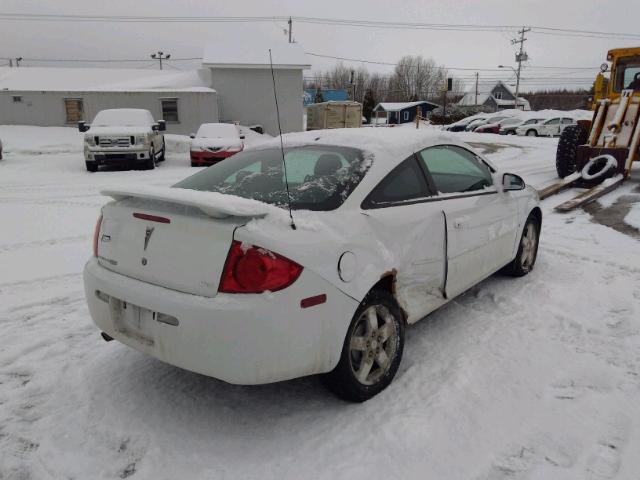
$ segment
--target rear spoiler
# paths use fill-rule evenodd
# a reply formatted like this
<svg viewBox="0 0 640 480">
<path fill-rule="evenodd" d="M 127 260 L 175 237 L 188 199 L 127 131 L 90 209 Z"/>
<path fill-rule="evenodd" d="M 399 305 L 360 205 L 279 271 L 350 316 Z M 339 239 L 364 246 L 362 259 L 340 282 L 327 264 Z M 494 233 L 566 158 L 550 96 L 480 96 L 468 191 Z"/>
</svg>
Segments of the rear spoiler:
<svg viewBox="0 0 640 480">
<path fill-rule="evenodd" d="M 125 188 L 101 190 L 101 194 L 120 200 L 127 198 L 140 198 L 160 201 L 189 206 L 197 208 L 207 215 L 214 218 L 241 217 L 264 217 L 271 211 L 278 208 L 259 201 L 220 193 L 170 187 L 139 187 L 129 189 Z"/>
</svg>

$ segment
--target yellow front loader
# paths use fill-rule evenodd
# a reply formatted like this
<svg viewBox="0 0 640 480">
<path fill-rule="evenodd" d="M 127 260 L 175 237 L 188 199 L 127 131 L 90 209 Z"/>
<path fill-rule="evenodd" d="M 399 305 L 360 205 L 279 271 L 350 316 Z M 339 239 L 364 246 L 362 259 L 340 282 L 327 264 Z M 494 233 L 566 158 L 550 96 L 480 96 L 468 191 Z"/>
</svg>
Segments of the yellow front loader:
<svg viewBox="0 0 640 480">
<path fill-rule="evenodd" d="M 569 125 L 563 131 L 559 140 L 556 156 L 556 168 L 561 181 L 544 189 L 539 193 L 542 199 L 571 186 L 588 187 L 589 189 L 555 208 L 560 211 L 567 211 L 585 204 L 609 192 L 621 184 L 630 174 L 633 162 L 640 158 L 640 47 L 615 49 L 608 52 L 607 59 L 611 64 L 609 81 L 605 80 L 603 73 L 608 70 L 608 64 L 603 64 L 602 71 L 596 79 L 593 105 L 594 113 L 591 121 L 580 121 L 575 125 Z"/>
</svg>

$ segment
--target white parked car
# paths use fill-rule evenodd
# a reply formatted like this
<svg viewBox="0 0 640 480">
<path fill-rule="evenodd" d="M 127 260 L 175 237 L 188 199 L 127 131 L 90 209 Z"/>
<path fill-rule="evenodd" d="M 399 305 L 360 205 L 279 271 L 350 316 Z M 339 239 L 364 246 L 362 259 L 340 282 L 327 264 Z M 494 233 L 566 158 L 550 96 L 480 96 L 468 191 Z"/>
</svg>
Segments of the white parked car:
<svg viewBox="0 0 640 480">
<path fill-rule="evenodd" d="M 502 135 L 515 135 L 519 127 L 531 125 L 543 122 L 546 119 L 542 118 L 532 118 L 524 120 L 523 119 L 519 119 L 515 118 L 509 119 L 514 121 L 507 121 L 507 119 L 502 121 L 499 133 Z"/>
<path fill-rule="evenodd" d="M 411 129 L 348 129 L 284 135 L 289 197 L 283 174 L 283 160 L 278 139 L 238 154 L 230 162 L 221 162 L 170 187 L 144 187 L 103 191 L 115 200 L 104 206 L 95 230 L 94 255 L 84 269 L 84 284 L 90 314 L 106 340 L 114 339 L 171 364 L 236 384 L 264 384 L 312 374 L 324 374 L 328 386 L 342 398 L 362 402 L 384 389 L 393 379 L 403 354 L 405 326 L 417 321 L 501 268 L 518 277 L 529 272 L 535 264 L 541 220 L 537 193 L 518 176 L 498 171 L 491 163 L 452 136 Z"/>
<path fill-rule="evenodd" d="M 564 128 L 568 125 L 575 124 L 576 120 L 570 117 L 554 117 L 547 120 L 533 124 L 522 125 L 515 130 L 518 135 L 535 136 L 559 136 Z"/>
<path fill-rule="evenodd" d="M 191 166 L 206 166 L 215 164 L 243 150 L 244 146 L 243 140 L 245 136 L 241 134 L 238 126 L 234 124 L 222 123 L 207 123 L 201 125 L 196 134 L 190 135 L 191 139 L 190 152 Z"/>
<path fill-rule="evenodd" d="M 165 160 L 165 147 L 164 136 L 161 132 L 167 130 L 164 120 L 155 121 L 149 110 L 124 108 L 103 110 L 96 115 L 90 126 L 81 121 L 78 125 L 79 130 L 84 133 L 84 154 L 87 171 L 96 172 L 101 165 L 123 165 L 131 167 L 138 166 L 145 169 L 154 169 L 157 162 Z"/>
</svg>

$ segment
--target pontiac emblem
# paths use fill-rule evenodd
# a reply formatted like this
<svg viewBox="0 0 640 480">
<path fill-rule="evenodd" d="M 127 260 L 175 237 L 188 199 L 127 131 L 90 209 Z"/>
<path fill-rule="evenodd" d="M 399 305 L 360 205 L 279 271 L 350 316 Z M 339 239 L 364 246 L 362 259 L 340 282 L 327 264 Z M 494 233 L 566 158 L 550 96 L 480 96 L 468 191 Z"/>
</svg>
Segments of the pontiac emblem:
<svg viewBox="0 0 640 480">
<path fill-rule="evenodd" d="M 154 230 L 154 227 L 147 227 L 146 229 L 144 243 L 144 251 L 146 251 L 147 247 Z"/>
</svg>

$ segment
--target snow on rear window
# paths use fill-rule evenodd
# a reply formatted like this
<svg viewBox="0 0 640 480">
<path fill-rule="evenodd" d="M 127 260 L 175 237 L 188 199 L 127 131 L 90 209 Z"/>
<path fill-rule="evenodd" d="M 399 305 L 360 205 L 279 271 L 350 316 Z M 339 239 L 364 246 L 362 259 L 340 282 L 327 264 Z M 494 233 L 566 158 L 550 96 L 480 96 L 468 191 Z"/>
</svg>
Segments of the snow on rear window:
<svg viewBox="0 0 640 480">
<path fill-rule="evenodd" d="M 233 124 L 213 123 L 208 124 L 202 124 L 198 130 L 196 136 L 202 138 L 235 138 L 239 136 L 237 126 Z"/>
<path fill-rule="evenodd" d="M 154 122 L 153 118 L 148 110 L 134 109 L 111 109 L 109 110 L 103 110 L 98 113 L 92 122 L 92 126 L 151 126 Z"/>
<path fill-rule="evenodd" d="M 285 163 L 292 208 L 321 211 L 334 210 L 342 204 L 360 182 L 372 163 L 372 157 L 355 148 L 321 145 L 305 146 L 285 148 Z M 173 187 L 223 193 L 257 200 L 281 207 L 286 207 L 288 200 L 281 149 L 272 147 L 261 149 L 247 150 L 208 168 L 178 183 Z"/>
</svg>

